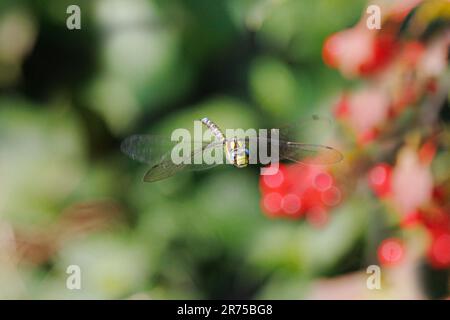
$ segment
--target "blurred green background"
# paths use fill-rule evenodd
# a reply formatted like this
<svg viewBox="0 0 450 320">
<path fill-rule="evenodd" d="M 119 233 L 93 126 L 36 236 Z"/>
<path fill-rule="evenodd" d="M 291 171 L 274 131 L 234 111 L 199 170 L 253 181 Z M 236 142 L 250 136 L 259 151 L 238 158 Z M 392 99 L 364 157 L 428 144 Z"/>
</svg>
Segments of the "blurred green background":
<svg viewBox="0 0 450 320">
<path fill-rule="evenodd" d="M 2 0 L 0 6 L 0 236 L 0 298 L 78 298 L 304 298 L 309 297 L 317 279 L 362 270 L 377 259 L 371 229 L 383 218 L 380 207 L 371 196 L 355 197 L 338 207 L 325 227 L 317 228 L 303 221 L 270 218 L 261 212 L 258 168 L 238 170 L 228 165 L 203 172 L 190 172 L 153 184 L 142 183 L 142 177 L 147 167 L 131 160 L 120 152 L 120 142 L 127 136 L 137 133 L 167 133 L 178 127 L 192 128 L 192 120 L 207 116 L 225 128 L 271 127 L 316 113 L 330 113 L 330 99 L 352 83 L 324 65 L 321 55 L 323 42 L 328 35 L 354 25 L 365 10 L 366 2 L 361 0 L 322 0 L 318 1 L 270 0 L 164 0 L 43 0 L 15 1 Z M 66 267 L 75 264 L 82 269 L 82 290 L 68 290 Z M 81 30 L 68 30 L 66 7 L 75 3 L 81 7 Z"/>
</svg>

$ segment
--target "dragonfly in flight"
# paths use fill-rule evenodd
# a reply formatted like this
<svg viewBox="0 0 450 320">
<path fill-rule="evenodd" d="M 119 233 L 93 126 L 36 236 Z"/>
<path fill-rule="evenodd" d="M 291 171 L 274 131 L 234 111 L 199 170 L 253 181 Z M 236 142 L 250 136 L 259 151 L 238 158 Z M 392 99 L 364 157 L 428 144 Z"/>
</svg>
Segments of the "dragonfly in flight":
<svg viewBox="0 0 450 320">
<path fill-rule="evenodd" d="M 227 138 L 222 130 L 211 120 L 206 117 L 200 120 L 210 131 L 213 137 L 213 141 L 202 141 L 199 147 L 193 149 L 189 156 L 190 160 L 198 153 L 223 149 L 227 162 L 238 168 L 246 167 L 249 163 L 251 149 L 248 144 L 253 140 L 278 148 L 279 160 L 287 160 L 299 163 L 318 165 L 329 165 L 337 163 L 343 159 L 342 154 L 334 148 L 326 145 L 295 142 L 289 140 L 290 133 L 302 127 L 299 123 L 279 128 L 279 138 L 275 140 L 265 137 L 258 136 L 241 139 L 237 137 Z M 186 161 L 175 163 L 171 157 L 173 146 L 179 143 L 156 135 L 138 135 L 127 137 L 121 144 L 121 151 L 134 160 L 151 165 L 144 177 L 144 182 L 152 182 L 165 179 L 185 170 L 201 170 L 213 167 L 218 164 L 197 164 Z M 330 123 L 330 119 L 316 116 L 303 122 L 310 124 L 317 124 Z"/>
</svg>

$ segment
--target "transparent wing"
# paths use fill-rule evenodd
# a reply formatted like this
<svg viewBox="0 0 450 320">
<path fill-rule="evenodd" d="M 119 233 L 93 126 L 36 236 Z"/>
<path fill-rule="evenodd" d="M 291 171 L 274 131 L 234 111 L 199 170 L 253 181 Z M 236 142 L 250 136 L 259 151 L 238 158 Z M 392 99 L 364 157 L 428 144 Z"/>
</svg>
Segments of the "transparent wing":
<svg viewBox="0 0 450 320">
<path fill-rule="evenodd" d="M 171 156 L 171 151 L 164 154 L 160 161 L 152 166 L 146 173 L 143 180 L 146 182 L 153 182 L 165 179 L 170 177 L 184 170 L 202 170 L 212 168 L 218 164 L 193 164 L 193 160 L 196 154 L 208 150 L 213 151 L 212 149 L 222 148 L 224 143 L 215 141 L 208 143 L 204 143 L 202 148 L 199 148 L 191 152 L 191 155 L 187 156 L 180 164 L 176 164 L 172 161 Z M 191 161 L 191 164 L 187 163 Z"/>
<path fill-rule="evenodd" d="M 173 141 L 165 136 L 151 135 L 141 135 L 133 135 L 125 139 L 121 144 L 121 151 L 132 159 L 145 164 L 154 164 L 158 163 L 176 146 L 181 147 L 185 147 L 189 146 L 192 150 L 199 144 L 206 148 L 213 141 L 208 141 L 196 142 L 192 140 L 182 141 Z"/>
<path fill-rule="evenodd" d="M 171 141 L 164 137 L 153 135 L 132 135 L 124 140 L 121 144 L 121 151 L 132 159 L 140 162 L 149 164 L 154 163 L 160 161 L 167 152 L 172 149 L 176 142 Z"/>
<path fill-rule="evenodd" d="M 280 141 L 279 145 L 280 147 L 280 160 L 286 159 L 295 162 L 308 164 L 321 165 L 329 165 L 334 164 L 339 162 L 343 159 L 343 155 L 337 150 L 329 146 L 316 144 L 311 144 L 294 142 L 284 141 Z"/>
<path fill-rule="evenodd" d="M 295 142 L 258 137 L 248 137 L 246 141 L 250 154 L 253 152 L 261 152 L 261 145 L 265 145 L 265 149 L 268 150 L 268 155 L 273 154 L 274 149 L 278 147 L 279 160 L 287 160 L 299 163 L 318 165 L 329 165 L 337 163 L 343 159 L 343 155 L 336 149 L 326 145 Z M 257 158 L 260 159 L 260 155 L 258 154 Z"/>
<path fill-rule="evenodd" d="M 319 165 L 329 165 L 337 163 L 343 159 L 342 154 L 334 148 L 320 143 L 319 144 L 294 142 L 297 141 L 312 141 L 323 140 L 332 133 L 333 126 L 333 122 L 331 118 L 325 116 L 313 115 L 303 119 L 278 128 L 279 139 L 270 139 L 270 132 L 268 138 L 262 137 L 256 137 L 258 144 L 266 144 L 267 150 L 274 150 L 273 148 L 278 148 L 279 156 L 280 160 L 287 160 L 300 163 Z M 246 140 L 255 142 L 255 137 L 251 137 Z"/>
</svg>

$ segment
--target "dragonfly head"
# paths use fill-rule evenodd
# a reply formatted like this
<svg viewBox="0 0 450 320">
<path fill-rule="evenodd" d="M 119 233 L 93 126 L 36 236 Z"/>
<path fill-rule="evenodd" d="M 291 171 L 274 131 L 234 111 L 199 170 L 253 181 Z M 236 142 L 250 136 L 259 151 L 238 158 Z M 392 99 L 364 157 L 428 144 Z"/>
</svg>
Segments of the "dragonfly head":
<svg viewBox="0 0 450 320">
<path fill-rule="evenodd" d="M 249 152 L 245 145 L 245 142 L 241 140 L 236 139 L 232 139 L 228 144 L 227 148 L 227 152 L 230 162 L 235 166 L 239 168 L 242 168 L 247 166 L 249 162 Z"/>
</svg>

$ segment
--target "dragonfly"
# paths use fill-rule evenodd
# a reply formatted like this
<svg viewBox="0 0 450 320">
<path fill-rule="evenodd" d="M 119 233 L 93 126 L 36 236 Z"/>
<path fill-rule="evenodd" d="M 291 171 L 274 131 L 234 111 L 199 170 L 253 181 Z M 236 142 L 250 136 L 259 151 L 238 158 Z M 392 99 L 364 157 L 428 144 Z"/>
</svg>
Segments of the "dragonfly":
<svg viewBox="0 0 450 320">
<path fill-rule="evenodd" d="M 197 164 L 191 161 L 198 153 L 222 151 L 226 162 L 238 168 L 243 168 L 249 166 L 251 155 L 249 146 L 251 142 L 264 143 L 271 148 L 277 148 L 280 160 L 284 160 L 311 165 L 331 165 L 340 162 L 343 158 L 342 154 L 335 148 L 325 145 L 290 141 L 289 137 L 297 130 L 302 128 L 306 124 L 330 124 L 331 122 L 328 118 L 315 115 L 309 119 L 278 128 L 278 138 L 274 140 L 270 137 L 252 136 L 244 138 L 234 137 L 227 137 L 217 124 L 208 118 L 200 119 L 201 123 L 209 130 L 213 137 L 213 141 L 202 141 L 196 144 L 197 148 L 192 148 L 192 152 L 186 156 L 186 161 L 180 163 L 173 161 L 171 156 L 174 146 L 183 142 L 170 140 L 156 135 L 148 135 L 136 134 L 125 139 L 121 144 L 121 151 L 132 159 L 151 166 L 142 179 L 146 182 L 153 182 L 163 180 L 183 171 L 190 170 L 202 170 L 211 168 L 219 164 L 217 163 L 209 164 L 205 163 Z M 184 143 L 192 144 L 193 141 L 185 141 Z"/>
</svg>

